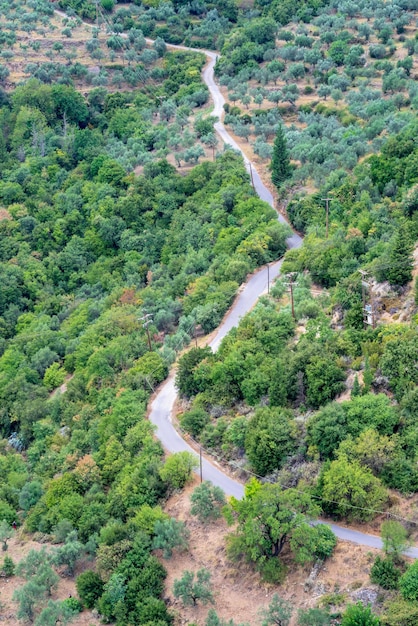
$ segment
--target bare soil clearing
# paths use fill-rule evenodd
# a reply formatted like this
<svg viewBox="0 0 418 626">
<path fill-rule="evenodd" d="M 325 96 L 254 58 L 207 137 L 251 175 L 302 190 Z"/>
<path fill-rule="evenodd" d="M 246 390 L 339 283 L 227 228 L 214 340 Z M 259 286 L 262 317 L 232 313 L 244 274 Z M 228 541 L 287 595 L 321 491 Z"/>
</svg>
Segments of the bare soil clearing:
<svg viewBox="0 0 418 626">
<path fill-rule="evenodd" d="M 164 562 L 167 572 L 165 597 L 171 609 L 176 614 L 176 625 L 184 624 L 192 622 L 202 626 L 205 622 L 210 606 L 184 607 L 181 601 L 173 597 L 172 589 L 174 580 L 180 578 L 184 570 L 196 571 L 204 567 L 212 572 L 212 583 L 215 603 L 214 607 L 220 617 L 227 619 L 233 618 L 236 623 L 247 623 L 254 625 L 261 623 L 259 610 L 267 607 L 275 592 L 290 602 L 297 608 L 310 608 L 316 606 L 324 594 L 343 593 L 350 602 L 350 594 L 356 590 L 373 587 L 369 580 L 369 572 L 377 551 L 345 542 L 338 542 L 334 556 L 326 562 L 310 590 L 305 590 L 305 583 L 311 571 L 311 567 L 292 566 L 283 585 L 271 585 L 261 582 L 259 575 L 252 567 L 245 563 L 234 564 L 228 560 L 225 547 L 225 537 L 229 530 L 224 519 L 204 526 L 191 515 L 189 499 L 191 493 L 198 483 L 197 477 L 194 484 L 189 486 L 183 493 L 172 496 L 164 509 L 172 516 L 185 522 L 191 533 L 190 552 L 175 555 L 172 559 Z M 296 624 L 296 610 L 292 624 Z"/>
<path fill-rule="evenodd" d="M 10 578 L 0 577 L 0 621 L 10 626 L 22 626 L 22 622 L 17 619 L 16 615 L 17 609 L 17 605 L 12 599 L 14 591 L 25 584 L 25 580 L 16 576 Z M 2 561 L 5 554 L 12 558 L 15 564 L 19 563 L 28 554 L 31 549 L 39 550 L 46 546 L 47 550 L 51 545 L 36 541 L 17 535 L 8 542 L 8 552 L 1 552 L 0 560 Z M 51 600 L 63 600 L 70 596 L 77 597 L 75 582 L 76 576 L 86 569 L 91 568 L 93 564 L 91 561 L 81 560 L 77 565 L 75 576 L 72 578 L 62 576 L 57 589 L 52 592 Z M 96 615 L 89 610 L 85 610 L 74 618 L 71 623 L 74 626 L 98 626 L 101 622 Z"/>
</svg>

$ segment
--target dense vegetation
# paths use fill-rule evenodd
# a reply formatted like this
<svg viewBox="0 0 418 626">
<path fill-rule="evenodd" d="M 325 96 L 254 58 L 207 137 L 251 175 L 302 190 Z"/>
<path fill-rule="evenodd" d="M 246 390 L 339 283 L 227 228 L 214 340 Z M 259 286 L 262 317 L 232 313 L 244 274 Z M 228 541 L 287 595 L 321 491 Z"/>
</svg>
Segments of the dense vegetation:
<svg viewBox="0 0 418 626">
<path fill-rule="evenodd" d="M 51 86 L 32 79 L 3 97 L 0 113 L 2 128 L 1 212 L 0 383 L 1 407 L 1 460 L 0 517 L 3 522 L 2 541 L 7 541 L 11 522 L 23 523 L 26 531 L 45 534 L 64 545 L 42 557 L 48 569 L 42 579 L 36 569 L 27 575 L 28 582 L 16 596 L 21 619 L 69 619 L 73 613 L 65 605 L 46 602 L 56 577 L 53 567 L 67 566 L 70 574 L 81 555 L 95 555 L 98 576 L 78 582 L 80 596 L 86 605 L 97 605 L 103 618 L 120 623 L 171 622 L 161 595 L 165 571 L 151 551 L 160 547 L 167 556 L 185 540 L 175 520 L 169 521 L 158 505 L 175 488 L 182 488 L 194 464 L 181 455 L 164 461 L 162 448 L 153 438 L 151 425 L 144 419 L 148 398 L 155 385 L 165 378 L 178 350 L 188 344 L 199 324 L 206 332 L 217 326 L 246 273 L 284 252 L 288 229 L 278 224 L 273 210 L 255 197 L 241 160 L 228 150 L 214 162 L 205 162 L 182 177 L 166 160 L 158 160 L 159 125 L 152 122 L 153 106 L 165 120 L 174 115 L 143 93 L 107 94 L 104 90 L 92 91 L 86 100 L 70 86 L 59 84 Z M 167 67 L 182 63 L 182 71 L 201 70 L 200 55 L 166 54 Z M 141 175 L 133 175 L 129 152 L 133 139 L 149 157 Z M 177 94 L 183 73 L 173 69 L 164 82 L 164 89 Z M 195 119 L 196 132 L 210 132 L 214 120 L 202 117 Z M 185 124 L 193 102 L 185 105 Z M 66 391 L 50 393 L 65 382 Z M 13 563 L 5 562 L 6 571 L 13 571 Z M 111 150 L 118 143 L 117 155 Z"/>
<path fill-rule="evenodd" d="M 336 540 L 327 527 L 308 525 L 322 511 L 336 519 L 368 521 L 387 509 L 397 518 L 396 498 L 418 492 L 416 413 L 418 338 L 412 282 L 418 226 L 416 86 L 415 0 L 340 2 L 257 2 L 249 9 L 230 2 L 135 2 L 121 8 L 112 0 L 59 0 L 69 17 L 57 16 L 49 1 L 17 1 L 0 4 L 0 129 L 0 512 L 0 539 L 6 552 L 12 522 L 60 545 L 30 554 L 17 565 L 5 558 L 1 572 L 27 580 L 16 596 L 20 618 L 40 624 L 69 621 L 83 606 L 77 601 L 52 603 L 48 598 L 64 568 L 72 576 L 80 558 L 95 558 L 94 565 L 77 578 L 77 592 L 84 607 L 97 607 L 105 620 L 121 624 L 170 624 L 173 620 L 161 598 L 166 572 L 159 559 L 187 547 L 188 529 L 162 511 L 163 499 L 186 484 L 195 463 L 187 453 L 166 458 L 145 416 L 149 396 L 197 331 L 209 332 L 216 328 L 248 272 L 284 254 L 290 229 L 278 224 L 274 210 L 255 196 L 240 157 L 229 149 L 219 153 L 213 118 L 207 113 L 208 91 L 200 77 L 205 57 L 199 52 L 168 51 L 165 42 L 220 49 L 215 74 L 229 92 L 225 122 L 267 164 L 295 228 L 306 236 L 302 248 L 288 252 L 282 267 L 284 276 L 225 339 L 215 355 L 209 348 L 192 348 L 179 359 L 177 383 L 187 409 L 180 417 L 181 427 L 246 478 L 254 474 L 241 501 L 230 500 L 223 513 L 234 526 L 226 541 L 230 560 L 251 562 L 268 582 L 283 581 L 287 564 L 307 564 L 331 556 Z M 321 608 L 299 612 L 298 624 L 413 624 L 416 614 L 418 572 L 401 560 L 411 528 L 382 525 L 385 554 L 372 565 L 371 580 L 389 593 L 380 619 L 357 603 L 338 615 Z M 186 605 L 213 601 L 209 572 L 203 569 L 175 581 L 174 593 Z M 192 512 L 203 524 L 219 517 L 224 495 L 205 482 L 192 496 Z M 263 624 L 289 623 L 293 608 L 277 596 L 263 616 Z M 224 624 L 213 610 L 208 613 L 207 626 Z"/>
</svg>

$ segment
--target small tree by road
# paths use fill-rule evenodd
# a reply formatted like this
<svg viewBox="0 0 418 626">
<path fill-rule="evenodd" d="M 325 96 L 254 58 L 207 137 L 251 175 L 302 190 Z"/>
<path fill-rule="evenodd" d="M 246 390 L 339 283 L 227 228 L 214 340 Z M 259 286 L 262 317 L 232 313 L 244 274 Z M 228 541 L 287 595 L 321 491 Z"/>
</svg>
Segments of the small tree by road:
<svg viewBox="0 0 418 626">
<path fill-rule="evenodd" d="M 213 485 L 210 481 L 205 481 L 195 489 L 191 496 L 190 500 L 192 505 L 191 510 L 192 515 L 196 515 L 200 522 L 204 523 L 218 519 L 221 515 L 221 509 L 226 503 L 224 493 L 221 488 Z"/>
</svg>

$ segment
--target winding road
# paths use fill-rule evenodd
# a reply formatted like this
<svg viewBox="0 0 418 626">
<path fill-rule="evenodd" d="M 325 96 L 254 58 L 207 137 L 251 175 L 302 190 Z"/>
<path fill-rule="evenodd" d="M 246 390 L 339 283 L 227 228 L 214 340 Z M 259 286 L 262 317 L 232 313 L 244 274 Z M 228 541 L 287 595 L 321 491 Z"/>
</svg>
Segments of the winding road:
<svg viewBox="0 0 418 626">
<path fill-rule="evenodd" d="M 214 126 L 219 137 L 242 155 L 247 170 L 251 175 L 254 187 L 259 197 L 270 204 L 275 210 L 274 199 L 270 191 L 263 183 L 255 167 L 249 160 L 235 141 L 230 135 L 222 122 L 224 98 L 214 78 L 214 68 L 219 54 L 213 51 L 185 47 L 180 45 L 166 44 L 168 48 L 202 53 L 206 55 L 208 62 L 203 70 L 202 77 L 210 92 L 213 102 L 212 114 L 219 119 Z M 280 274 L 282 259 L 279 259 L 251 275 L 242 287 L 231 308 L 218 328 L 216 334 L 209 344 L 213 351 L 217 350 L 222 340 L 231 329 L 238 325 L 240 319 L 253 308 L 260 296 L 267 292 L 268 283 Z M 180 435 L 173 425 L 172 418 L 174 405 L 177 395 L 174 379 L 173 370 L 169 377 L 159 388 L 151 403 L 148 419 L 156 426 L 156 435 L 166 450 L 172 453 L 183 451 L 188 451 L 197 456 L 196 452 Z M 226 495 L 241 499 L 244 494 L 244 485 L 228 476 L 215 461 L 202 457 L 202 477 L 223 489 Z M 339 539 L 381 550 L 383 545 L 379 537 L 330 523 L 328 524 Z M 299 248 L 302 244 L 303 240 L 296 232 L 287 239 L 288 248 Z M 418 548 L 413 546 L 404 553 L 411 558 L 418 558 Z M 284 217 L 276 211 L 280 222 L 287 223 Z M 54 10 L 59 16 L 68 17 L 63 11 Z M 153 44 L 153 40 L 147 39 L 147 43 Z M 84 22 L 82 23 L 91 28 L 91 24 Z"/>
</svg>

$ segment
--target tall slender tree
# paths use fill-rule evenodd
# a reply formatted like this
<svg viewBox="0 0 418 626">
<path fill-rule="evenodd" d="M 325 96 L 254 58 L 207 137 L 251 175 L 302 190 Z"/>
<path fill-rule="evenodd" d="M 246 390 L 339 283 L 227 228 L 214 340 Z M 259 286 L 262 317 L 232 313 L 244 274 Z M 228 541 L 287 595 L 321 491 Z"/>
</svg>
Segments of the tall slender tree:
<svg viewBox="0 0 418 626">
<path fill-rule="evenodd" d="M 291 169 L 289 156 L 286 139 L 284 133 L 282 124 L 279 124 L 274 142 L 273 153 L 271 163 L 272 181 L 277 188 L 279 189 L 282 185 L 291 175 Z"/>
<path fill-rule="evenodd" d="M 389 255 L 389 263 L 390 267 L 387 272 L 387 278 L 392 285 L 398 285 L 402 286 L 409 282 L 412 278 L 412 273 L 413 263 L 412 252 L 413 246 L 411 240 L 411 236 L 406 222 L 403 222 L 400 226 L 394 238 L 392 246 Z"/>
</svg>

